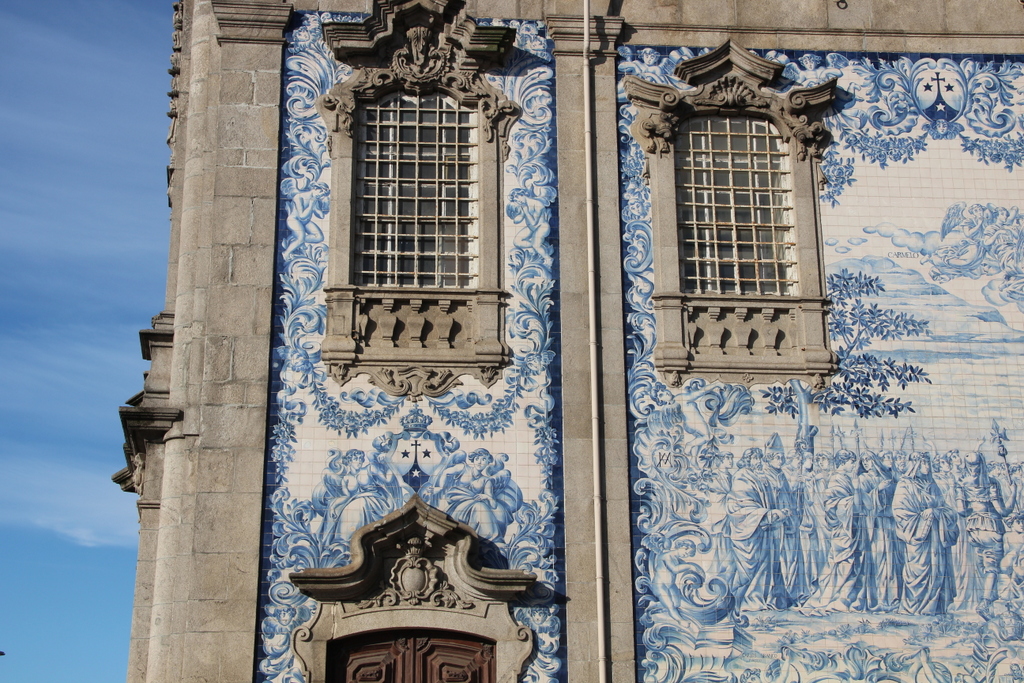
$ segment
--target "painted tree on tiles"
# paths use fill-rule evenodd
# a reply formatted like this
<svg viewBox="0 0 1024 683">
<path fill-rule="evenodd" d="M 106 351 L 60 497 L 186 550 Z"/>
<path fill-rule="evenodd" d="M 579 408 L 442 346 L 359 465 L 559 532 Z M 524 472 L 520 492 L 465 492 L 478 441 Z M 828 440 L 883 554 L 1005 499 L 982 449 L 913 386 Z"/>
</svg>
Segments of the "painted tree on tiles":
<svg viewBox="0 0 1024 683">
<path fill-rule="evenodd" d="M 838 369 L 829 386 L 814 390 L 796 379 L 785 386 L 774 386 L 762 391 L 762 397 L 768 400 L 767 411 L 772 414 L 787 414 L 802 420 L 807 414 L 806 408 L 813 402 L 832 415 L 851 411 L 861 418 L 889 416 L 894 417 L 906 412 L 914 412 L 911 402 L 888 394 L 895 385 L 904 390 L 912 383 L 931 382 L 926 371 L 920 366 L 900 361 L 868 350 L 875 340 L 898 340 L 920 336 L 927 331 L 928 321 L 865 301 L 869 297 L 877 296 L 885 291 L 880 278 L 860 272 L 852 273 L 844 268 L 838 273 L 828 275 L 826 283 L 832 303 L 829 319 L 829 335 L 837 347 Z"/>
</svg>

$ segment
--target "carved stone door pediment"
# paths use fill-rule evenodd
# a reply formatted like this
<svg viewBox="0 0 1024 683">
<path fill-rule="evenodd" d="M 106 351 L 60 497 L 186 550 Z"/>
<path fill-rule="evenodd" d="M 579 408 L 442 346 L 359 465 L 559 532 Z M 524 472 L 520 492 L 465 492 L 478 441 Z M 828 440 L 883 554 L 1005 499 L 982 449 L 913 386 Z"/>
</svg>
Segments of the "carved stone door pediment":
<svg viewBox="0 0 1024 683">
<path fill-rule="evenodd" d="M 522 570 L 483 568 L 478 559 L 479 538 L 474 530 L 414 496 L 403 508 L 354 532 L 351 542 L 351 563 L 341 567 L 302 570 L 289 576 L 301 592 L 320 602 L 313 623 L 296 630 L 292 642 L 307 683 L 333 683 L 350 678 L 328 677 L 334 662 L 332 651 L 355 638 L 368 638 L 380 666 L 367 664 L 353 680 L 391 681 L 384 675 L 415 654 L 405 655 L 398 645 L 383 647 L 373 634 L 395 641 L 397 631 L 414 630 L 422 637 L 463 640 L 478 643 L 478 653 L 466 660 L 464 643 L 455 649 L 463 654 L 433 660 L 430 681 L 464 681 L 468 683 L 514 683 L 533 649 L 533 633 L 515 621 L 508 606 L 533 586 L 537 577 Z M 476 672 L 483 660 L 469 666 L 476 656 L 492 658 L 494 675 L 489 679 Z M 420 679 L 396 678 L 403 683 Z"/>
</svg>

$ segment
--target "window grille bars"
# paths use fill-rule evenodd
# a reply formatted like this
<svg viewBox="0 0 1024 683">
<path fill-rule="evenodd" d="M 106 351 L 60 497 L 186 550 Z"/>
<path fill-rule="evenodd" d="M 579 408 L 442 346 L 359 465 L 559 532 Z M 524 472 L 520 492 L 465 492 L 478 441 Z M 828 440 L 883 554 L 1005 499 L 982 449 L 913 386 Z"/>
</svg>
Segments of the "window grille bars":
<svg viewBox="0 0 1024 683">
<path fill-rule="evenodd" d="M 356 192 L 355 281 L 359 285 L 447 288 L 471 288 L 477 286 L 479 253 L 476 111 L 460 107 L 456 101 L 442 95 L 416 96 L 397 93 L 359 110 Z"/>
<path fill-rule="evenodd" d="M 700 117 L 689 120 L 680 131 L 676 157 L 677 203 L 681 274 L 684 291 L 694 293 L 796 295 L 798 286 L 791 197 L 791 180 L 788 149 L 775 127 L 767 121 L 748 117 Z"/>
</svg>

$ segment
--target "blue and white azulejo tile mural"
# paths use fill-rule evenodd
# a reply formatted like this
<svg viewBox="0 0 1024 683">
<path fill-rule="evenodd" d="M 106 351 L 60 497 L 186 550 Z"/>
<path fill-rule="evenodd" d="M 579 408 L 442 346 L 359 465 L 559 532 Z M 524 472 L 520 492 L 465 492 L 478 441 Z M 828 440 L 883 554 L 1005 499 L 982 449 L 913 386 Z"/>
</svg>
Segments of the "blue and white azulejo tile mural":
<svg viewBox="0 0 1024 683">
<path fill-rule="evenodd" d="M 285 67 L 277 279 L 261 590 L 259 681 L 302 682 L 291 648 L 291 634 L 315 617 L 316 602 L 300 594 L 288 580 L 288 573 L 307 568 L 346 564 L 352 531 L 401 507 L 413 493 L 475 529 L 485 541 L 484 558 L 488 565 L 526 570 L 540 577 L 534 592 L 513 607 L 515 618 L 535 631 L 535 651 L 522 680 L 540 683 L 560 678 L 563 619 L 554 595 L 564 590 L 561 568 L 561 422 L 554 394 L 559 379 L 555 271 L 557 223 L 552 51 L 541 23 L 507 21 L 518 29 L 515 47 L 506 66 L 486 77 L 524 110 L 509 134 L 510 152 L 504 165 L 506 270 L 503 277 L 510 296 L 506 329 L 514 361 L 490 390 L 470 378 L 448 394 L 416 403 L 387 395 L 359 376 L 341 387 L 330 378 L 320 357 L 326 314 L 323 293 L 328 256 L 330 163 L 327 130 L 314 105 L 315 99 L 352 73 L 350 68 L 335 61 L 321 37 L 322 20 L 359 21 L 363 16 L 299 12 L 288 38 Z"/>
<path fill-rule="evenodd" d="M 1024 191 L 1024 60 L 1003 56 L 758 52 L 785 65 L 783 89 L 838 79 L 841 100 L 826 120 L 835 137 L 821 164 L 829 183 L 819 193 L 832 343 L 841 363 L 829 386 L 813 388 L 802 382 L 750 387 L 691 379 L 678 388 L 667 387 L 651 362 L 656 339 L 652 301 L 651 212 L 642 151 L 627 131 L 636 111 L 620 93 L 621 208 L 626 269 L 638 679 L 650 683 L 691 681 L 733 683 L 813 681 L 1024 682 L 1024 390 Z M 684 88 L 671 74 L 677 62 L 707 50 L 620 48 L 619 72 Z"/>
</svg>

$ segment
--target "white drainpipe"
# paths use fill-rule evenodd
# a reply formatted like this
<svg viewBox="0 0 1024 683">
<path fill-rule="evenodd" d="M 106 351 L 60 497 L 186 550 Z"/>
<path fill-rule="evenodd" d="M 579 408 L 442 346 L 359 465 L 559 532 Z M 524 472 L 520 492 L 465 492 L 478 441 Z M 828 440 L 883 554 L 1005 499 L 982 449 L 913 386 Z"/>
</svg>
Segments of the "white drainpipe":
<svg viewBox="0 0 1024 683">
<path fill-rule="evenodd" d="M 583 0 L 583 21 L 584 25 L 583 44 L 583 91 L 585 171 L 585 203 L 587 242 L 590 380 L 591 398 L 593 490 L 596 600 L 597 613 L 598 683 L 607 683 L 609 667 L 608 646 L 608 628 L 605 567 L 607 558 L 604 522 L 605 510 L 601 430 L 602 408 L 600 401 L 600 368 L 597 266 L 597 251 L 594 214 L 594 159 L 592 121 L 593 109 L 591 50 L 591 0 Z"/>
</svg>

